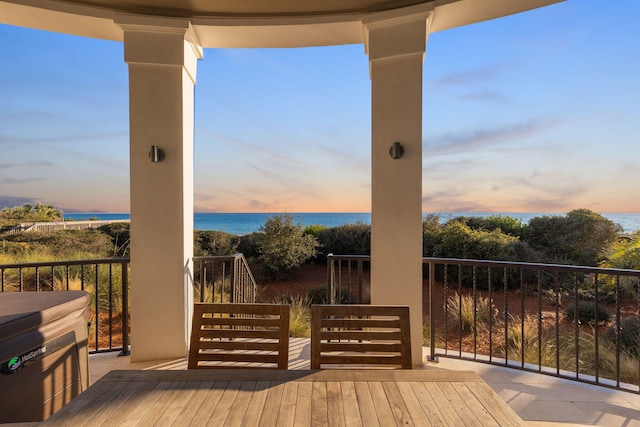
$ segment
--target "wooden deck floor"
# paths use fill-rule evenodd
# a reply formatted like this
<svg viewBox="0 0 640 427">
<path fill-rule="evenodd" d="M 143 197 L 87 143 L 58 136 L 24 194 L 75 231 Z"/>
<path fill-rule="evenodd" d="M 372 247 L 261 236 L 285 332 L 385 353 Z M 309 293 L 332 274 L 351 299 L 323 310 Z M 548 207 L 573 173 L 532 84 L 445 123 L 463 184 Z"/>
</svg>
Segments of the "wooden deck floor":
<svg viewBox="0 0 640 427">
<path fill-rule="evenodd" d="M 523 422 L 477 374 L 469 371 L 379 370 L 342 369 L 315 371 L 296 371 L 252 369 L 225 369 L 219 370 L 175 371 L 112 371 L 48 420 L 49 425 L 162 425 L 191 426 L 195 425 L 228 426 L 408 426 L 525 426 Z"/>
</svg>

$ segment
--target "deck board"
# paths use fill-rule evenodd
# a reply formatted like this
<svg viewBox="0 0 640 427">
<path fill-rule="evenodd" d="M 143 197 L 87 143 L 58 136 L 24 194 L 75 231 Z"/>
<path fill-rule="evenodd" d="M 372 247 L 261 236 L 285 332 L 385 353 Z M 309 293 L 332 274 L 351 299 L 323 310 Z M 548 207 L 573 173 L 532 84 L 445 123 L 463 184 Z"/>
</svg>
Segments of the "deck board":
<svg viewBox="0 0 640 427">
<path fill-rule="evenodd" d="M 309 426 L 311 422 L 311 397 L 313 385 L 311 382 L 298 382 L 298 393 L 295 410 L 295 418 L 294 427 L 300 427 Z"/>
<path fill-rule="evenodd" d="M 435 402 L 423 383 L 419 382 L 410 382 L 409 385 L 429 422 L 433 426 L 446 426 L 447 424 L 443 416 L 441 411 L 437 406 Z"/>
<path fill-rule="evenodd" d="M 191 421 L 191 425 L 198 426 L 206 425 L 211 415 L 215 410 L 222 395 L 228 383 L 227 381 L 215 381 L 207 392 L 201 404 L 195 412 Z"/>
<path fill-rule="evenodd" d="M 295 407 L 298 394 L 298 382 L 285 382 L 282 398 L 280 404 L 278 415 L 277 425 L 284 427 L 293 427 L 295 420 Z"/>
<path fill-rule="evenodd" d="M 48 420 L 51 425 L 170 425 L 269 426 L 439 426 L 450 425 L 463 426 L 524 426 L 523 422 L 475 373 L 466 371 L 388 370 L 338 369 L 334 370 L 302 371 L 230 369 L 226 370 L 172 371 L 112 371 Z"/>
<path fill-rule="evenodd" d="M 379 420 L 376 416 L 375 407 L 371 393 L 367 382 L 359 381 L 354 382 L 359 410 L 363 425 L 369 427 L 369 426 L 376 427 L 380 426 Z"/>
<path fill-rule="evenodd" d="M 343 402 L 345 426 L 353 427 L 362 426 L 361 418 L 357 403 L 358 403 L 354 382 L 350 381 L 345 381 L 340 383 Z"/>
<path fill-rule="evenodd" d="M 255 387 L 249 402 L 241 425 L 251 427 L 258 425 L 262 416 L 263 410 L 269 390 L 269 382 L 265 381 L 255 381 Z"/>
<path fill-rule="evenodd" d="M 192 422 L 196 413 L 206 399 L 214 384 L 214 381 L 204 381 L 200 382 L 192 382 L 194 389 L 194 394 L 183 408 L 174 421 L 174 426 L 188 426 L 195 425 Z"/>
</svg>

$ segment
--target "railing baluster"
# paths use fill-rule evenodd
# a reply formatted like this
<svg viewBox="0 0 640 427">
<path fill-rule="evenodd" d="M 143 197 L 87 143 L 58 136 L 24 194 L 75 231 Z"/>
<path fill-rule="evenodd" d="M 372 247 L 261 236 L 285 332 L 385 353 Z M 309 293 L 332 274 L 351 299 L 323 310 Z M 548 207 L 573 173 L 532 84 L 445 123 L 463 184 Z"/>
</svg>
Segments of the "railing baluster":
<svg viewBox="0 0 640 427">
<path fill-rule="evenodd" d="M 459 265 L 458 272 L 458 313 L 462 313 L 462 273 L 463 275 L 462 265 Z M 462 357 L 462 333 L 463 331 L 462 316 L 457 316 L 459 317 L 458 328 L 458 354 Z"/>
<path fill-rule="evenodd" d="M 580 324 L 578 317 L 579 309 L 578 310 L 579 296 L 579 287 L 577 273 L 574 273 L 574 329 L 575 361 L 575 368 L 576 379 L 579 379 L 579 375 L 580 371 L 579 362 L 580 347 L 579 338 L 580 334 L 579 330 Z"/>
<path fill-rule="evenodd" d="M 110 262 L 109 267 L 109 282 L 108 312 L 109 344 L 109 348 L 112 349 L 113 345 L 112 334 L 113 336 L 113 276 L 112 265 Z"/>
<path fill-rule="evenodd" d="M 509 308 L 508 299 L 508 272 L 507 267 L 504 267 L 503 276 L 503 296 L 504 318 L 504 338 L 505 342 L 504 347 L 504 365 L 508 367 L 508 350 L 509 344 L 508 323 L 508 306 Z"/>
<path fill-rule="evenodd" d="M 521 343 L 521 368 L 525 368 L 525 348 L 526 344 L 525 339 L 525 319 L 526 315 L 525 302 L 525 295 L 526 291 L 525 286 L 523 270 L 524 269 L 520 268 L 520 290 L 521 304 L 520 311 Z"/>
<path fill-rule="evenodd" d="M 595 360 L 595 382 L 598 383 L 600 382 L 599 375 L 600 362 L 599 351 L 599 335 L 598 331 L 599 325 L 599 303 L 598 284 L 599 278 L 598 273 L 595 274 L 594 293 L 595 298 L 594 323 L 595 327 L 594 340 L 594 347 L 595 352 L 594 356 Z"/>
<path fill-rule="evenodd" d="M 560 375 L 561 368 L 560 363 L 560 327 L 559 323 L 560 311 L 561 298 L 559 282 L 559 274 L 557 271 L 554 275 L 555 305 L 555 341 L 556 371 L 556 375 Z"/>
<path fill-rule="evenodd" d="M 358 270 L 357 272 L 358 276 L 358 298 L 357 303 L 359 304 L 363 304 L 365 303 L 363 295 L 363 260 L 359 259 L 358 260 L 357 266 Z"/>
<path fill-rule="evenodd" d="M 493 361 L 492 360 L 493 354 L 493 329 L 492 331 L 493 323 L 493 308 L 492 285 L 492 270 L 489 266 L 487 270 L 488 290 L 488 306 L 489 314 L 488 319 L 489 325 L 488 330 L 489 328 L 489 362 Z"/>
<path fill-rule="evenodd" d="M 478 313 L 477 302 L 477 267 L 473 265 L 472 270 L 472 278 L 473 282 L 472 286 L 473 302 L 473 352 L 474 358 L 477 357 L 477 317 Z"/>
<path fill-rule="evenodd" d="M 536 269 L 537 289 L 537 303 L 538 311 L 537 315 L 538 331 L 538 341 L 538 372 L 542 372 L 542 343 L 543 325 L 542 302 L 542 294 L 541 271 Z"/>
<path fill-rule="evenodd" d="M 620 277 L 621 276 L 617 275 L 615 285 L 615 323 L 614 327 L 615 343 L 616 343 L 615 350 L 615 373 L 616 387 L 620 387 L 620 338 L 621 318 L 620 295 Z M 640 365 L 638 371 L 640 376 Z"/>
<path fill-rule="evenodd" d="M 130 354 L 129 347 L 129 308 L 128 304 L 129 282 L 129 263 L 123 260 L 121 263 L 122 299 L 122 319 L 121 323 L 122 327 L 122 349 L 119 355 L 122 356 L 126 356 Z"/>
<path fill-rule="evenodd" d="M 638 325 L 636 338 L 636 342 L 640 347 L 640 276 L 636 278 L 636 314 L 638 317 Z M 638 375 L 637 379 L 638 383 L 637 382 L 638 387 L 637 391 L 640 391 L 640 349 L 638 349 L 638 355 L 637 359 L 638 363 Z"/>
<path fill-rule="evenodd" d="M 430 352 L 429 361 L 437 361 L 435 354 L 435 330 L 434 309 L 435 305 L 434 300 L 434 291 L 435 277 L 434 264 L 431 262 L 428 263 L 429 273 L 429 316 Z M 445 307 L 445 326 L 446 324 L 446 305 Z M 445 302 L 446 300 L 446 292 L 445 294 Z M 446 325 L 445 330 L 446 332 Z M 446 344 L 445 347 L 446 350 Z"/>
<path fill-rule="evenodd" d="M 95 348 L 97 352 L 99 349 L 99 334 L 100 322 L 99 293 L 99 276 L 98 265 L 96 262 L 94 271 L 95 273 L 94 285 L 95 301 Z"/>
</svg>

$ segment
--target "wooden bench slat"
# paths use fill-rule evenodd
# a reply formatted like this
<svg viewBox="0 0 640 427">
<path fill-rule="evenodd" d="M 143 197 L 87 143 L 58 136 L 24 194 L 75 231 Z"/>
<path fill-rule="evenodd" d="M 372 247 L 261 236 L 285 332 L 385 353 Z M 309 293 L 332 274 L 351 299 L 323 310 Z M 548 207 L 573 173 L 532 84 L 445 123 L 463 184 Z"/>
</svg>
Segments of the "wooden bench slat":
<svg viewBox="0 0 640 427">
<path fill-rule="evenodd" d="M 400 365 L 402 362 L 402 358 L 397 355 L 363 355 L 357 354 L 344 355 L 322 354 L 322 364 L 355 364 L 362 365 L 369 364 Z"/>
<path fill-rule="evenodd" d="M 397 365 L 405 369 L 411 369 L 411 351 L 408 306 L 350 305 L 311 305 L 311 369 L 320 369 L 324 364 Z M 336 354 L 336 352 L 346 352 L 346 354 Z"/>
<path fill-rule="evenodd" d="M 226 350 L 242 350 L 246 351 L 248 350 L 271 351 L 278 351 L 280 344 L 277 342 L 267 342 L 245 341 L 234 341 L 230 342 L 226 341 L 200 341 L 199 346 L 200 350 L 209 350 L 213 349 Z"/>
<path fill-rule="evenodd" d="M 338 351 L 343 352 L 351 351 L 370 352 L 394 352 L 399 353 L 403 350 L 401 344 L 397 343 L 360 343 L 346 342 L 336 343 L 330 342 L 332 343 L 323 343 L 321 347 L 323 352 L 334 352 Z"/>
<path fill-rule="evenodd" d="M 279 330 L 256 330 L 234 329 L 205 329 L 200 331 L 200 338 L 224 338 L 229 339 L 252 338 L 258 339 L 262 338 L 267 339 L 279 339 Z"/>
<path fill-rule="evenodd" d="M 279 369 L 288 369 L 289 326 L 290 306 L 283 304 L 195 303 L 194 310 L 188 364 L 188 369 L 203 368 L 217 368 L 230 367 L 228 363 L 243 362 L 274 364 Z M 200 365 L 201 361 L 208 362 L 220 362 L 222 363 Z M 260 353 L 267 350 L 268 354 Z"/>
<path fill-rule="evenodd" d="M 335 341 L 342 340 L 361 341 L 384 340 L 389 340 L 400 341 L 402 338 L 402 331 L 355 331 L 334 330 L 330 331 L 324 331 L 320 332 L 320 340 L 330 340 Z"/>
<path fill-rule="evenodd" d="M 268 354 L 245 353 L 241 354 L 231 353 L 200 353 L 198 358 L 200 362 L 205 361 L 216 361 L 239 362 L 269 363 L 278 363 L 278 355 Z"/>
<path fill-rule="evenodd" d="M 348 318 L 341 319 L 327 318 L 322 320 L 323 327 L 332 328 L 332 327 L 357 328 L 362 328 L 366 327 L 371 328 L 400 328 L 400 321 L 396 318 L 382 319 L 378 318 L 374 319 Z"/>
<path fill-rule="evenodd" d="M 277 328 L 279 325 L 279 319 L 272 317 L 203 317 L 201 321 L 201 325 L 216 326 L 220 325 L 225 326 L 249 326 L 263 328 Z"/>
<path fill-rule="evenodd" d="M 253 304 L 235 303 L 194 303 L 194 311 L 198 311 L 202 313 L 213 314 L 218 314 L 225 313 L 230 315 L 233 314 L 243 314 L 266 315 L 280 315 L 282 311 L 282 307 L 289 307 L 285 304 L 275 304 L 257 303 Z"/>
</svg>

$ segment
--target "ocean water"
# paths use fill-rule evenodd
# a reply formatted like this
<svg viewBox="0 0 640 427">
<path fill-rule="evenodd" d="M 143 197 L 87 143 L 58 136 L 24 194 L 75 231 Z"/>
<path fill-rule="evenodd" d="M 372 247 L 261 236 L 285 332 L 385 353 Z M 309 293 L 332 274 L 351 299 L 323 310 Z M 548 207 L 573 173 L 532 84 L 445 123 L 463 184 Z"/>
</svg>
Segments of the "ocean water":
<svg viewBox="0 0 640 427">
<path fill-rule="evenodd" d="M 216 230 L 238 235 L 243 235 L 258 231 L 269 217 L 281 214 L 273 213 L 194 213 L 194 229 L 199 230 Z M 359 223 L 370 224 L 371 218 L 371 213 L 290 213 L 295 223 L 303 226 L 314 225 L 322 225 L 328 227 Z M 453 213 L 437 213 L 443 222 L 453 217 L 462 216 L 472 216 L 485 217 L 493 215 L 508 216 L 519 219 L 526 224 L 532 218 L 547 215 L 563 215 L 556 213 L 506 213 L 484 212 L 455 212 Z M 640 230 L 640 213 L 602 213 L 605 217 L 622 226 L 625 232 L 629 233 Z M 83 220 L 94 218 L 105 220 L 130 219 L 130 215 L 126 213 L 64 213 L 64 219 Z"/>
</svg>

